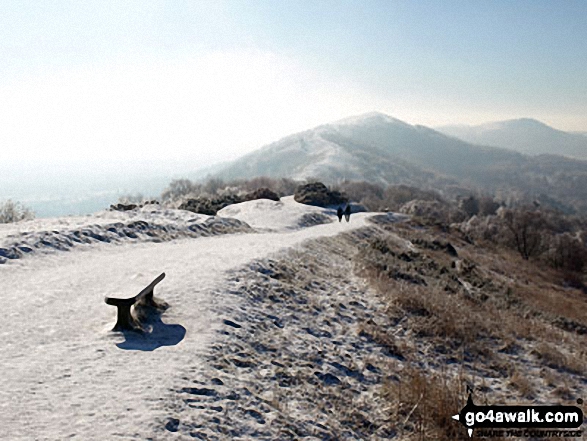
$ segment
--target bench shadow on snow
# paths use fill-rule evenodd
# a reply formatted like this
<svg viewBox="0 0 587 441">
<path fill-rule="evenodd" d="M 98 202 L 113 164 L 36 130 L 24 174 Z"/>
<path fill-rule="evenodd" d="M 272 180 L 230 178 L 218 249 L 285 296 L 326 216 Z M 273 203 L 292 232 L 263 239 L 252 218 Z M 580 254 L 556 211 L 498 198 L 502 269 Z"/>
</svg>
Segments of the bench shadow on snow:
<svg viewBox="0 0 587 441">
<path fill-rule="evenodd" d="M 149 321 L 144 324 L 144 331 L 119 331 L 125 337 L 125 341 L 115 344 L 119 348 L 125 350 L 152 351 L 163 346 L 172 346 L 176 345 L 184 339 L 186 332 L 186 328 L 178 324 L 167 324 L 162 321 L 159 315 L 149 317 Z"/>
</svg>

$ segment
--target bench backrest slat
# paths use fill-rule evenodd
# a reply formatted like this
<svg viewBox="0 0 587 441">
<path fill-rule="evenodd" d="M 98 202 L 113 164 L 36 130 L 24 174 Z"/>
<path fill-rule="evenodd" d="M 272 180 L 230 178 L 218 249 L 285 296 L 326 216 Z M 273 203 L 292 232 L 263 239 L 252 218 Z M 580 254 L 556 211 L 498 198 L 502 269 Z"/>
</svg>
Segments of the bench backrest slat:
<svg viewBox="0 0 587 441">
<path fill-rule="evenodd" d="M 165 273 L 163 273 L 160 275 L 152 282 L 139 293 L 134 298 L 138 300 L 139 298 L 149 292 L 160 282 L 165 278 Z"/>
<path fill-rule="evenodd" d="M 133 305 L 139 298 L 152 291 L 155 286 L 165 278 L 165 273 L 162 273 L 138 294 L 133 297 L 124 299 L 107 297 L 105 298 L 105 302 L 111 305 L 124 304 L 128 304 Z"/>
</svg>

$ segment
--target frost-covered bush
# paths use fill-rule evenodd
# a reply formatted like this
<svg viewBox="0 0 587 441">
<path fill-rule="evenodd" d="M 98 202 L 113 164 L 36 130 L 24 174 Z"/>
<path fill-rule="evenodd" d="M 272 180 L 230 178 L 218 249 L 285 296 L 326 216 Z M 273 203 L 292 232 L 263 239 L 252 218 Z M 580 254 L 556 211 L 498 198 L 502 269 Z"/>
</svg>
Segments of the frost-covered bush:
<svg viewBox="0 0 587 441">
<path fill-rule="evenodd" d="M 457 222 L 458 223 L 463 221 L 467 217 L 464 212 L 446 201 L 430 200 L 422 200 L 416 199 L 405 204 L 400 207 L 399 212 L 417 217 L 429 223 L 447 225 Z"/>
<path fill-rule="evenodd" d="M 19 202 L 15 202 L 9 199 L 7 201 L 0 203 L 0 223 L 11 223 L 34 218 L 34 213 L 29 208 L 24 206 Z"/>
<path fill-rule="evenodd" d="M 203 191 L 201 184 L 195 183 L 187 179 L 177 179 L 172 181 L 169 185 L 163 192 L 161 196 L 162 200 L 167 201 L 177 201 L 187 197 L 197 197 L 201 195 Z"/>
</svg>

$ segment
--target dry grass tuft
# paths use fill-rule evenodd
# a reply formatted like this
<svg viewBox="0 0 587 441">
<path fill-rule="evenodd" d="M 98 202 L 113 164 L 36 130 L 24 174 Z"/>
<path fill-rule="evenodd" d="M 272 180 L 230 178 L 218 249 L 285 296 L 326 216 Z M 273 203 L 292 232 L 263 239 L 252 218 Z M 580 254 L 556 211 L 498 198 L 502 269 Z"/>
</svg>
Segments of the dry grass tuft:
<svg viewBox="0 0 587 441">
<path fill-rule="evenodd" d="M 411 327 L 418 336 L 438 337 L 450 343 L 451 347 L 459 347 L 464 345 L 471 347 L 490 332 L 486 324 L 485 319 L 471 302 L 459 295 L 449 295 L 437 289 L 424 289 L 416 286 L 412 286 L 402 290 L 393 298 L 393 305 L 397 309 L 396 314 L 405 314 L 413 318 Z"/>
<path fill-rule="evenodd" d="M 510 386 L 516 389 L 520 393 L 522 397 L 531 400 L 535 397 L 535 391 L 534 387 L 532 383 L 525 374 L 520 372 L 519 370 L 515 370 L 511 377 L 509 381 Z"/>
<path fill-rule="evenodd" d="M 587 362 L 584 358 L 577 355 L 569 354 L 565 354 L 551 344 L 544 342 L 540 342 L 533 351 L 548 367 L 565 371 L 579 375 L 584 375 L 586 371 Z"/>
<path fill-rule="evenodd" d="M 369 338 L 385 349 L 387 355 L 395 357 L 399 359 L 405 359 L 410 352 L 411 354 L 411 349 L 403 342 L 396 339 L 394 335 L 390 331 L 390 329 L 384 329 L 378 326 L 373 321 L 368 321 L 359 325 L 358 330 L 358 335 Z"/>
<path fill-rule="evenodd" d="M 463 376 L 475 379 L 476 392 L 482 392 L 488 403 L 552 403 L 552 399 L 572 401 L 579 397 L 572 395 L 581 390 L 587 364 L 587 298 L 580 290 L 561 287 L 554 270 L 540 268 L 538 262 L 526 262 L 513 252 L 465 242 L 456 234 L 406 222 L 402 224 L 380 225 L 379 233 L 362 246 L 356 257 L 355 267 L 386 304 L 388 313 L 394 326 L 379 332 L 370 328 L 370 335 L 384 335 L 381 341 L 390 346 L 401 349 L 403 369 L 385 385 L 384 397 L 393 410 L 393 418 L 404 439 L 416 440 L 435 439 L 468 439 L 465 431 L 449 417 L 459 411 L 468 393 L 462 390 Z M 452 244 L 459 254 L 447 253 L 446 243 Z M 390 366 L 390 371 L 397 372 L 396 366 Z"/>
<path fill-rule="evenodd" d="M 467 440 L 468 436 L 460 424 L 452 420 L 451 416 L 458 413 L 465 404 L 466 389 L 462 378 L 453 378 L 447 375 L 429 373 L 414 367 L 408 367 L 401 371 L 399 381 L 390 381 L 385 385 L 383 395 L 391 406 L 393 420 L 397 421 L 397 426 L 404 439 L 417 440 L 445 439 L 456 440 Z"/>
</svg>

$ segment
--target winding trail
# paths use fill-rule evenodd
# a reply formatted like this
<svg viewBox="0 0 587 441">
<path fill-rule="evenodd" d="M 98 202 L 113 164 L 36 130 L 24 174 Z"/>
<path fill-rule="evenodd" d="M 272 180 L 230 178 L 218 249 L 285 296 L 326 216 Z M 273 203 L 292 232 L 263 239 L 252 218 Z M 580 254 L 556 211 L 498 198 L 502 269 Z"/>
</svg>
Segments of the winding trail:
<svg viewBox="0 0 587 441">
<path fill-rule="evenodd" d="M 306 240 L 335 234 L 364 226 L 369 214 L 354 214 L 350 222 L 324 224 L 292 232 L 283 231 L 259 234 L 238 234 L 159 243 L 99 244 L 44 256 L 31 257 L 0 266 L 0 293 L 3 311 L 0 327 L 0 438 L 14 440 L 61 440 L 70 438 L 84 440 L 153 439 L 153 427 L 165 415 L 161 400 L 170 393 L 179 376 L 186 375 L 185 366 L 197 364 L 198 357 L 206 351 L 223 319 L 210 309 L 214 296 L 221 296 L 223 283 L 229 271 L 239 268 L 251 261 L 297 245 Z M 188 331 L 177 345 L 159 347 L 154 350 L 125 350 L 125 336 L 110 331 L 115 321 L 116 309 L 103 303 L 104 296 L 132 297 L 164 270 L 168 276 L 156 287 L 155 294 L 173 305 L 163 317 L 164 323 L 181 325 Z"/>
</svg>

